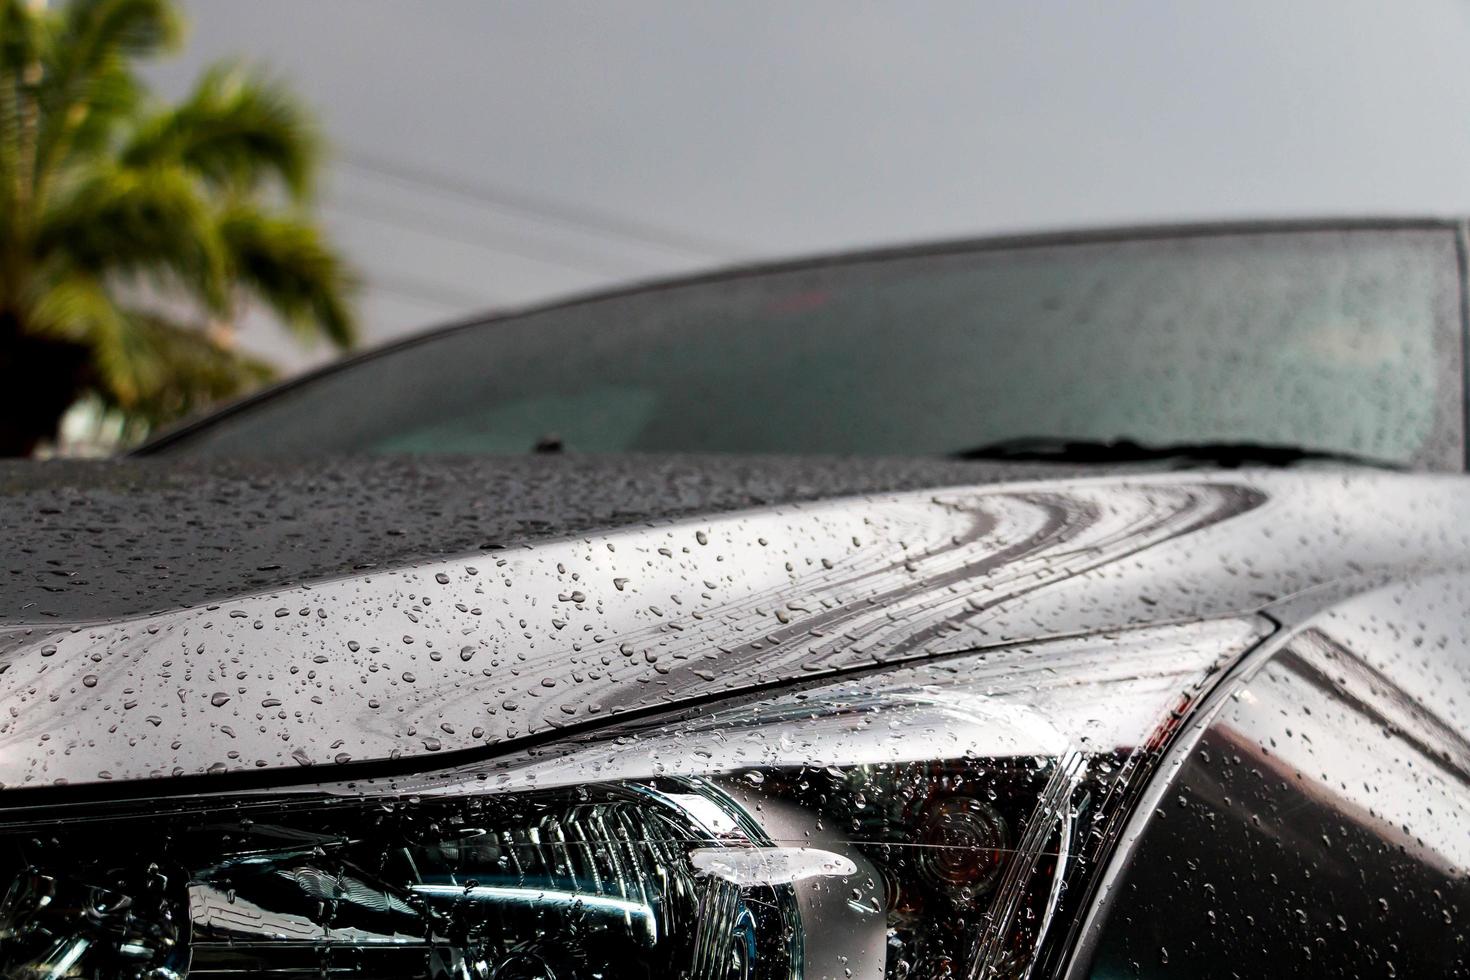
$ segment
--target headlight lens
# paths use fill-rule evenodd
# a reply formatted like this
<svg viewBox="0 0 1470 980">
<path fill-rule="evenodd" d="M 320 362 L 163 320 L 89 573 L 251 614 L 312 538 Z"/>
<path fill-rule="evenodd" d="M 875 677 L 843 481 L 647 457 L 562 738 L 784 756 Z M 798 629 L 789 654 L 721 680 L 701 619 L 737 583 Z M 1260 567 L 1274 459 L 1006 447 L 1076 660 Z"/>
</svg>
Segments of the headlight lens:
<svg viewBox="0 0 1470 980">
<path fill-rule="evenodd" d="M 1217 669 L 1263 634 L 1255 623 L 1231 621 L 1000 650 L 873 672 L 638 723 L 627 722 L 482 763 L 414 777 L 88 808 L 7 811 L 0 832 L 0 872 L 10 884 L 0 905 L 0 972 L 28 977 L 324 976 L 588 980 L 613 977 L 753 980 L 1023 976 L 1046 955 L 1158 750 Z"/>
</svg>

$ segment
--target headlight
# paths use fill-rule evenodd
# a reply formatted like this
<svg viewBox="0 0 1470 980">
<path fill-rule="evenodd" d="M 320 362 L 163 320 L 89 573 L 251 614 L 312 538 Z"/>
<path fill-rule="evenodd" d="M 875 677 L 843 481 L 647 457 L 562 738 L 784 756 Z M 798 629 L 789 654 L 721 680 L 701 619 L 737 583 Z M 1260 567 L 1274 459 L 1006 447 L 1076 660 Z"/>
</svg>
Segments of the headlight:
<svg viewBox="0 0 1470 980">
<path fill-rule="evenodd" d="M 1022 976 L 1052 954 L 1132 796 L 1179 720 L 1219 668 L 1262 635 L 1256 623 L 1221 622 L 1006 649 L 869 672 L 588 732 L 486 761 L 406 778 L 89 806 L 13 807 L 0 816 L 0 872 L 10 884 L 0 904 L 0 969 L 6 977 L 358 976 L 363 977 L 758 980 Z"/>
</svg>

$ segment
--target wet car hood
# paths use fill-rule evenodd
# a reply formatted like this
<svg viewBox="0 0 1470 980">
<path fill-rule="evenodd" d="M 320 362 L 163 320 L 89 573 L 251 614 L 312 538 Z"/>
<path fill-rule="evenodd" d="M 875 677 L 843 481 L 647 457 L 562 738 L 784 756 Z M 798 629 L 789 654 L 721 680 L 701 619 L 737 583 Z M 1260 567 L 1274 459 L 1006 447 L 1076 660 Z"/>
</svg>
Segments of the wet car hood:
<svg viewBox="0 0 1470 980">
<path fill-rule="evenodd" d="M 0 461 L 0 521 L 9 541 L 0 596 L 0 627 L 19 622 L 89 621 L 165 610 L 211 599 L 401 565 L 423 559 L 506 549 L 549 538 L 694 515 L 856 494 L 1023 479 L 1070 472 L 1054 466 L 981 464 L 932 460 L 705 456 L 546 456 L 518 457 L 364 457 L 308 460 Z"/>
<path fill-rule="evenodd" d="M 625 459 L 369 460 L 212 464 L 154 461 L 8 465 L 0 469 L 0 513 L 11 532 L 0 618 L 0 782 L 11 787 L 336 765 L 485 749 L 628 712 L 881 663 L 1045 638 L 1248 615 L 1320 585 L 1425 574 L 1467 563 L 1470 504 L 1462 478 L 1325 471 L 1069 475 L 1056 469 L 888 460 Z"/>
</svg>

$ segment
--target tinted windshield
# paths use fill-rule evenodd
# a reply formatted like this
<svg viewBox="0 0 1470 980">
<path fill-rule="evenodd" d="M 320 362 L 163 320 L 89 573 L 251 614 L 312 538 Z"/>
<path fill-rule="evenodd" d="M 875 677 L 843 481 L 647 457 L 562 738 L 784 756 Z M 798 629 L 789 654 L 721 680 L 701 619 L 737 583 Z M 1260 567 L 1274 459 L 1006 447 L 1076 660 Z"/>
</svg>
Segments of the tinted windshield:
<svg viewBox="0 0 1470 980">
<path fill-rule="evenodd" d="M 458 329 L 332 370 L 186 433 L 170 450 L 217 454 L 372 452 L 524 453 L 540 446 L 575 452 L 667 452 L 944 454 L 1021 436 L 1173 443 L 1256 442 L 1354 454 L 1397 463 L 1447 463 L 1461 453 L 1457 261 L 1453 232 L 1439 227 L 1196 235 L 1002 246 L 854 260 L 724 277 L 591 300 Z"/>
</svg>

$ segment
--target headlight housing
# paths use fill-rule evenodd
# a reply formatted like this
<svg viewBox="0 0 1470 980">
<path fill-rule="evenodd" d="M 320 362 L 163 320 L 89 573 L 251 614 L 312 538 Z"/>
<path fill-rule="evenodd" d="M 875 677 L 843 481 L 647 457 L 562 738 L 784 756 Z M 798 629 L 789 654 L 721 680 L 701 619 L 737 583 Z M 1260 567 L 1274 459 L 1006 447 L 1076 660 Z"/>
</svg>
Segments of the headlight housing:
<svg viewBox="0 0 1470 980">
<path fill-rule="evenodd" d="M 1265 633 L 1254 621 L 1224 621 L 1001 649 L 820 681 L 607 727 L 424 775 L 92 806 L 52 805 L 6 810 L 0 830 L 0 969 L 6 977 L 324 976 L 470 978 L 765 980 L 1024 976 L 1053 953 L 1132 797 L 1184 714 L 1220 669 Z"/>
</svg>

